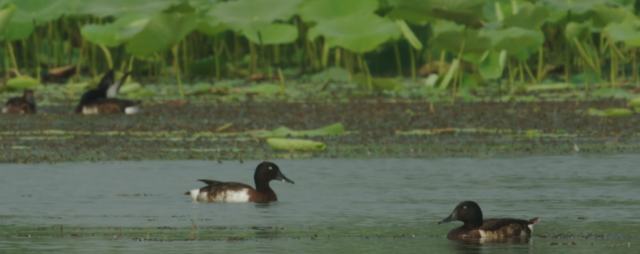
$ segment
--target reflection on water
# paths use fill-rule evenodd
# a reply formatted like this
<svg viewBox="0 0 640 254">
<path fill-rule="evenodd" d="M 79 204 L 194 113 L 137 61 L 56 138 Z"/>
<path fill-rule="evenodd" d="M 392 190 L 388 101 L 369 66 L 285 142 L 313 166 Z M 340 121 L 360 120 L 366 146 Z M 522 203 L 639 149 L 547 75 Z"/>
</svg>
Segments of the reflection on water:
<svg viewBox="0 0 640 254">
<path fill-rule="evenodd" d="M 271 184 L 280 201 L 272 203 L 199 203 L 184 195 L 184 191 L 202 186 L 196 179 L 204 178 L 253 184 L 253 167 L 259 161 L 247 161 L 243 164 L 202 161 L 166 161 L 40 164 L 0 164 L 3 175 L 0 180 L 0 248 L 2 253 L 43 252 L 53 253 L 172 252 L 191 252 L 215 249 L 222 252 L 263 253 L 342 253 L 346 252 L 371 253 L 427 252 L 440 253 L 519 253 L 542 252 L 581 253 L 624 252 L 640 244 L 640 216 L 637 212 L 640 208 L 640 156 L 620 155 L 590 158 L 577 156 L 480 159 L 444 159 L 432 160 L 410 159 L 331 160 L 325 159 L 275 161 L 297 184 L 291 185 L 275 182 Z M 512 239 L 503 243 L 448 241 L 444 235 L 461 224 L 455 222 L 438 226 L 437 222 L 451 213 L 451 208 L 462 200 L 473 200 L 481 204 L 485 218 L 529 218 L 540 216 L 543 220 L 535 227 L 533 239 Z M 194 235 L 195 241 L 191 241 L 192 221 L 196 224 Z"/>
</svg>

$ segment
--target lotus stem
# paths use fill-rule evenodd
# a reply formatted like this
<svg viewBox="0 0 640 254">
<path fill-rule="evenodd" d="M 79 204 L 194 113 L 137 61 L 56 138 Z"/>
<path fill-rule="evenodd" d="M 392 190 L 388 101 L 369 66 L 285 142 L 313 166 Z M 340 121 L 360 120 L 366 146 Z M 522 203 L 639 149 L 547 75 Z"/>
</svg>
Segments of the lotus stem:
<svg viewBox="0 0 640 254">
<path fill-rule="evenodd" d="M 38 34 L 35 30 L 33 34 L 34 52 L 33 50 L 34 54 L 36 67 L 36 78 L 40 83 L 41 79 L 40 67 L 39 54 L 39 50 L 41 46 L 39 42 L 39 39 Z"/>
<path fill-rule="evenodd" d="M 326 43 L 323 44 L 322 59 L 322 69 L 326 71 L 328 63 L 329 52 L 330 50 L 329 45 Z"/>
<path fill-rule="evenodd" d="M 577 40 L 574 36 L 573 41 L 577 48 L 579 53 L 585 61 L 593 70 L 597 72 L 597 69 L 595 65 L 591 59 L 586 53 L 578 40 Z"/>
<path fill-rule="evenodd" d="M 509 89 L 512 90 L 515 82 L 515 71 L 513 69 L 513 64 L 511 60 L 508 60 L 508 65 L 509 77 L 510 85 Z"/>
<path fill-rule="evenodd" d="M 129 64 L 128 68 L 128 72 L 132 72 L 133 70 L 133 66 L 134 60 L 135 58 L 133 54 L 132 56 L 130 56 Z M 131 82 L 131 75 L 129 75 L 126 80 L 125 82 Z"/>
<path fill-rule="evenodd" d="M 86 39 L 82 38 L 81 41 L 81 47 L 79 57 L 76 64 L 76 69 L 74 77 L 74 79 L 77 83 L 79 78 L 80 73 L 81 63 L 83 58 L 86 45 Z"/>
<path fill-rule="evenodd" d="M 27 53 L 27 44 L 25 40 L 26 39 L 22 39 L 21 41 L 22 51 L 23 66 L 29 66 L 28 62 L 29 64 Z"/>
<path fill-rule="evenodd" d="M 6 48 L 3 55 L 5 70 L 5 80 L 9 80 L 10 76 L 10 62 Z"/>
<path fill-rule="evenodd" d="M 174 67 L 176 72 L 176 76 L 178 83 L 179 87 L 179 91 L 181 99 L 184 99 L 184 92 L 181 79 L 181 75 L 179 65 L 178 50 L 178 46 L 180 45 L 176 45 L 172 47 L 172 50 L 174 62 Z"/>
<path fill-rule="evenodd" d="M 413 47 L 409 46 L 408 48 L 410 56 L 411 67 L 412 81 L 415 82 L 416 82 L 416 67 L 415 60 L 414 51 Z"/>
<path fill-rule="evenodd" d="M 462 68 L 462 56 L 464 49 L 466 41 L 466 35 L 467 27 L 466 25 L 464 31 L 463 36 L 463 40 L 462 40 L 460 49 L 458 55 L 458 59 L 459 63 L 458 68 L 454 71 L 460 72 Z M 458 76 L 454 74 L 454 80 L 452 89 L 451 102 L 453 106 L 455 102 L 455 94 Z"/>
<path fill-rule="evenodd" d="M 519 60 L 518 63 L 518 69 L 520 78 L 520 82 L 523 84 L 525 84 L 524 77 L 524 72 L 523 67 L 522 60 Z"/>
<path fill-rule="evenodd" d="M 250 72 L 253 73 L 251 74 L 256 73 L 257 65 L 257 55 L 256 51 L 255 46 L 251 41 L 248 41 L 249 45 L 251 59 L 250 62 Z"/>
<path fill-rule="evenodd" d="M 336 67 L 340 68 L 341 54 L 341 49 L 338 47 L 336 47 L 335 50 L 335 63 Z"/>
<path fill-rule="evenodd" d="M 22 76 L 21 75 L 18 68 L 17 62 L 15 57 L 13 48 L 11 42 L 10 43 L 7 39 L 6 43 L 9 55 L 14 69 L 15 69 L 16 75 L 18 77 Z"/>
<path fill-rule="evenodd" d="M 367 83 L 369 91 L 372 91 L 372 80 L 371 75 L 368 68 L 368 63 L 367 65 L 366 59 L 363 59 L 362 54 L 358 54 L 358 59 L 360 67 L 364 72 L 367 78 Z"/>
<path fill-rule="evenodd" d="M 110 52 L 108 48 L 102 44 L 98 44 L 99 46 L 102 50 L 106 58 L 108 65 L 109 69 L 111 69 L 113 68 L 113 64 Z"/>
<path fill-rule="evenodd" d="M 280 45 L 278 44 L 274 44 L 273 47 L 274 61 L 277 66 L 279 66 L 280 62 Z"/>
<path fill-rule="evenodd" d="M 544 49 L 544 45 L 543 45 L 539 48 L 538 55 L 538 60 L 537 79 L 537 83 L 538 83 L 542 82 L 543 74 L 544 62 L 543 53 Z"/>
<path fill-rule="evenodd" d="M 285 78 L 280 67 L 278 65 L 277 69 L 280 81 L 281 87 L 281 96 L 285 97 L 285 93 L 286 83 Z"/>
<path fill-rule="evenodd" d="M 635 46 L 631 51 L 632 53 L 632 74 L 634 79 L 636 83 L 636 87 L 640 87 L 640 81 L 638 77 L 638 75 L 636 63 L 636 60 L 637 54 Z"/>
<path fill-rule="evenodd" d="M 609 37 L 608 39 L 609 44 L 611 58 L 610 75 L 610 79 L 611 85 L 614 89 L 616 85 L 617 73 L 617 56 L 614 49 L 614 45 L 611 39 Z"/>
<path fill-rule="evenodd" d="M 240 47 L 237 33 L 234 32 L 233 34 L 234 42 L 234 53 L 233 57 L 234 59 L 235 69 L 237 69 L 239 68 L 239 64 L 238 60 L 239 56 L 239 49 Z"/>
<path fill-rule="evenodd" d="M 445 51 L 443 50 L 441 50 L 439 66 L 438 75 L 442 75 L 444 72 L 444 67 L 445 55 Z"/>
<path fill-rule="evenodd" d="M 600 64 L 599 53 L 597 48 L 594 43 L 592 36 L 589 36 L 589 42 L 593 50 L 594 54 L 595 61 L 594 63 L 596 68 L 596 72 L 598 75 L 598 76 L 599 81 L 602 77 L 602 72 Z"/>
<path fill-rule="evenodd" d="M 397 43 L 398 42 L 394 42 L 393 47 L 394 45 L 394 50 L 396 61 L 397 69 L 399 78 L 403 76 L 402 71 L 401 60 L 399 50 Z"/>
<path fill-rule="evenodd" d="M 523 63 L 525 70 L 530 78 L 533 82 L 534 83 L 539 83 L 539 82 L 533 74 L 528 65 L 526 61 L 522 60 L 520 61 Z"/>
<path fill-rule="evenodd" d="M 587 74 L 587 70 L 585 65 L 583 64 L 582 63 L 583 74 L 585 82 L 585 92 L 588 93 L 589 91 L 589 85 L 588 80 L 586 74 Z"/>
<path fill-rule="evenodd" d="M 187 66 L 189 62 L 188 59 L 188 53 L 186 45 L 187 43 L 187 38 L 184 38 L 180 44 L 182 45 L 182 49 L 183 55 L 182 53 L 183 61 L 183 67 L 182 72 L 185 77 L 188 76 L 188 66 Z"/>
</svg>

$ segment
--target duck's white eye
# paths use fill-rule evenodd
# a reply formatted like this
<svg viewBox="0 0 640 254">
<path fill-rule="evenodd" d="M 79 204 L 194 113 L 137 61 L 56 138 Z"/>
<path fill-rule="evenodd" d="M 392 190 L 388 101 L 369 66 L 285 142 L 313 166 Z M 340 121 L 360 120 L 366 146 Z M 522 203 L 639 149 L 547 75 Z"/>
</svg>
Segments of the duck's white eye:
<svg viewBox="0 0 640 254">
<path fill-rule="evenodd" d="M 463 206 L 463 209 L 467 209 L 467 206 Z"/>
<path fill-rule="evenodd" d="M 272 167 L 270 165 L 269 170 L 272 170 Z"/>
</svg>

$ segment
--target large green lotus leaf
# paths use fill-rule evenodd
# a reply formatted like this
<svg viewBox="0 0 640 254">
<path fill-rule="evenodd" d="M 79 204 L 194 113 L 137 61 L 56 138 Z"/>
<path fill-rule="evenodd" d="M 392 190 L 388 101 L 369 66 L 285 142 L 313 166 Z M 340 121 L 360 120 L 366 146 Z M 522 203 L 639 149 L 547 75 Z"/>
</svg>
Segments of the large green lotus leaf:
<svg viewBox="0 0 640 254">
<path fill-rule="evenodd" d="M 301 7 L 299 13 L 302 19 L 306 22 L 317 22 L 328 21 L 339 18 L 362 14 L 370 14 L 377 10 L 379 6 L 379 0 L 311 0 L 305 2 Z"/>
<path fill-rule="evenodd" d="M 230 28 L 236 31 L 240 31 L 247 29 L 261 30 L 266 28 L 274 21 L 278 20 L 287 21 L 296 13 L 297 6 L 303 1 L 301 0 L 237 0 L 239 1 L 225 2 L 217 4 L 209 11 L 208 16 L 216 17 L 223 23 Z"/>
<path fill-rule="evenodd" d="M 149 15 L 152 15 L 166 9 L 172 5 L 183 1 L 177 0 L 153 0 L 149 1 L 135 0 L 107 0 L 109 1 L 101 0 L 67 0 L 75 3 L 74 5 L 75 9 L 71 11 L 67 11 L 66 13 L 80 15 L 92 15 L 98 17 L 116 16 L 117 17 L 129 14 L 130 13 L 145 13 Z M 55 2 L 60 0 L 43 0 L 46 1 Z"/>
<path fill-rule="evenodd" d="M 549 12 L 547 8 L 541 6 L 537 6 L 529 3 L 526 3 L 519 9 L 516 15 L 512 15 L 504 19 L 503 23 L 509 27 L 518 27 L 526 29 L 535 29 L 539 28 L 549 15 Z"/>
<path fill-rule="evenodd" d="M 537 50 L 542 44 L 544 41 L 544 35 L 539 30 L 532 30 L 515 27 L 510 27 L 505 29 L 485 31 L 486 35 L 492 38 L 493 48 L 497 50 L 506 50 L 508 55 L 515 56 L 524 52 L 528 54 L 533 52 L 526 51 L 530 48 Z"/>
<path fill-rule="evenodd" d="M 115 47 L 120 45 L 134 36 L 142 30 L 150 20 L 149 15 L 144 13 L 130 13 L 110 24 L 103 25 L 91 24 L 83 26 L 81 30 L 83 37 L 93 43 L 100 44 L 110 47 Z"/>
<path fill-rule="evenodd" d="M 262 30 L 246 29 L 242 32 L 245 37 L 254 43 L 258 44 L 269 45 L 290 43 L 295 41 L 298 37 L 298 30 L 295 26 L 288 24 L 273 23 L 266 28 Z M 259 41 L 261 37 L 262 41 Z M 257 34 L 260 33 L 260 36 Z"/>
<path fill-rule="evenodd" d="M 612 23 L 607 26 L 605 30 L 611 39 L 615 42 L 624 42 L 626 46 L 636 47 L 640 47 L 640 33 L 631 23 L 626 22 L 622 23 Z"/>
<path fill-rule="evenodd" d="M 481 15 L 483 6 L 487 0 L 395 0 L 396 6 L 389 14 L 390 17 L 397 19 L 404 19 L 411 23 L 418 24 L 424 24 L 432 18 L 436 17 L 452 21 L 475 28 L 482 27 Z"/>
<path fill-rule="evenodd" d="M 597 8 L 596 5 L 626 6 L 630 3 L 626 0 L 543 0 L 538 2 L 539 5 L 549 8 L 550 15 L 547 21 L 554 23 L 561 23 L 566 22 L 570 11 L 571 18 L 570 21 L 577 22 L 581 22 L 589 20 L 593 15 L 593 11 Z"/>
<path fill-rule="evenodd" d="M 228 30 L 227 26 L 226 26 L 215 16 L 209 15 L 209 11 L 199 13 L 199 17 L 197 21 L 196 30 L 207 35 L 212 35 L 210 36 L 216 35 L 224 31 Z M 215 8 L 214 4 L 211 8 Z"/>
<path fill-rule="evenodd" d="M 470 54 L 475 53 L 482 54 L 491 48 L 491 38 L 483 35 L 478 30 L 472 29 L 459 29 L 462 27 L 455 25 L 451 25 L 453 22 L 440 22 L 440 25 L 434 27 L 435 36 L 429 42 L 438 47 L 449 51 L 457 55 L 462 47 L 463 37 L 465 43 L 464 45 L 463 54 Z"/>
<path fill-rule="evenodd" d="M 308 35 L 310 40 L 314 40 L 319 36 L 323 36 L 326 42 L 331 46 L 339 46 L 357 53 L 363 53 L 371 51 L 380 45 L 390 40 L 400 38 L 401 32 L 396 24 L 388 19 L 381 18 L 372 13 L 370 14 L 362 14 L 345 17 L 319 23 L 310 29 Z"/>
<path fill-rule="evenodd" d="M 593 22 L 594 26 L 602 28 L 606 26 L 611 23 L 620 23 L 626 19 L 637 19 L 633 13 L 627 9 L 623 8 L 612 7 L 598 4 L 593 6 L 593 10 L 594 14 L 593 17 Z"/>
<path fill-rule="evenodd" d="M 590 34 L 590 30 L 588 25 L 586 24 L 579 23 L 575 22 L 569 22 L 566 27 L 565 30 L 565 38 L 572 41 L 574 37 L 575 38 L 576 38 L 580 41 L 587 39 Z"/>
<path fill-rule="evenodd" d="M 55 20 L 59 18 L 67 9 L 69 4 L 67 0 L 12 0 L 9 1 L 15 4 L 17 8 L 13 21 L 19 22 L 23 22 L 44 21 Z"/>
<path fill-rule="evenodd" d="M 4 36 L 0 34 L 0 39 L 5 39 L 9 41 L 13 41 L 20 40 L 24 39 L 30 36 L 34 29 L 34 25 L 33 22 L 12 22 L 14 21 L 10 22 L 6 29 L 4 33 Z"/>
<path fill-rule="evenodd" d="M 1 34 L 5 33 L 6 29 L 9 24 L 11 19 L 16 11 L 16 7 L 14 4 L 8 3 L 9 4 L 4 4 L 4 5 L 0 10 L 0 34 Z"/>
<path fill-rule="evenodd" d="M 140 57 L 145 57 L 156 52 L 167 50 L 180 41 L 190 32 L 195 28 L 197 17 L 195 13 L 160 13 L 151 18 L 141 32 L 138 33 L 130 39 L 126 46 L 126 51 Z"/>
<path fill-rule="evenodd" d="M 494 79 L 502 77 L 504 70 L 506 64 L 507 54 L 506 50 L 497 51 L 495 50 L 490 50 L 483 60 L 482 59 L 479 65 L 479 71 L 481 75 L 484 79 Z"/>
</svg>

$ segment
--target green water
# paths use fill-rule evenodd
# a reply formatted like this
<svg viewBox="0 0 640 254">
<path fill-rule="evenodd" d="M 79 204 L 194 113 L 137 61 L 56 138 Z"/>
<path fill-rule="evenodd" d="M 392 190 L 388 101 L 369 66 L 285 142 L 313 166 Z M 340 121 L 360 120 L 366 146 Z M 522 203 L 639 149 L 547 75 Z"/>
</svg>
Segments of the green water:
<svg viewBox="0 0 640 254">
<path fill-rule="evenodd" d="M 286 176 L 295 181 L 295 185 L 273 182 L 272 186 L 281 201 L 268 204 L 242 203 L 238 204 L 196 203 L 182 193 L 203 186 L 197 179 L 205 178 L 253 184 L 253 170 L 258 161 L 233 162 L 220 164 L 214 161 L 165 161 L 39 164 L 0 164 L 0 194 L 0 253 L 177 253 L 213 251 L 228 253 L 506 253 L 637 253 L 640 249 L 640 186 L 639 155 L 591 156 L 570 156 L 475 159 L 333 159 L 275 160 Z M 511 217 L 525 219 L 541 216 L 541 222 L 535 226 L 533 236 L 530 240 L 508 243 L 462 243 L 448 240 L 443 236 L 460 222 L 438 225 L 438 221 L 446 217 L 460 201 L 471 200 L 479 203 L 486 218 Z"/>
</svg>

